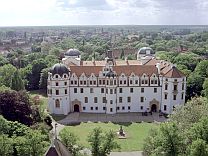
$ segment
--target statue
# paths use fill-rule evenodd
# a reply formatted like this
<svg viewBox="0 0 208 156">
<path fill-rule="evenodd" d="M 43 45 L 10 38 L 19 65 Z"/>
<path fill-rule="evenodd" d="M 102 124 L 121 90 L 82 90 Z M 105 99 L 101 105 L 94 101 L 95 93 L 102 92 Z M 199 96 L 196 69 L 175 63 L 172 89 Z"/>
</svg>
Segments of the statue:
<svg viewBox="0 0 208 156">
<path fill-rule="evenodd" d="M 125 134 L 122 128 L 122 126 L 120 126 L 119 135 L 121 136 L 125 136 Z"/>
</svg>

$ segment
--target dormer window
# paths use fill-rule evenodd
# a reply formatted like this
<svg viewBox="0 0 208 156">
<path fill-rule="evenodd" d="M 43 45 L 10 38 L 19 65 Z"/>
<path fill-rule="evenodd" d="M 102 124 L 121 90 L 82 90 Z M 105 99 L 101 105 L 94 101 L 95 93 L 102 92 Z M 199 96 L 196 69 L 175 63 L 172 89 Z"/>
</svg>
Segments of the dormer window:
<svg viewBox="0 0 208 156">
<path fill-rule="evenodd" d="M 58 75 L 54 76 L 57 78 L 58 78 Z"/>
</svg>

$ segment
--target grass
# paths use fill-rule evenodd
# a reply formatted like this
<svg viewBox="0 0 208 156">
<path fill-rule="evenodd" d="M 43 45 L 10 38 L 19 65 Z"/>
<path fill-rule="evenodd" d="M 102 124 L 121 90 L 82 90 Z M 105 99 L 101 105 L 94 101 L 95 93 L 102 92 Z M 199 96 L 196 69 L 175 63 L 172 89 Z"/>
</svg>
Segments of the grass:
<svg viewBox="0 0 208 156">
<path fill-rule="evenodd" d="M 119 129 L 121 124 L 124 131 L 126 133 L 127 137 L 126 139 L 116 139 L 119 144 L 121 147 L 120 151 L 138 151 L 142 150 L 144 140 L 148 135 L 149 130 L 153 128 L 157 128 L 158 126 L 157 124 L 153 123 L 134 123 L 124 124 L 104 123 L 81 123 L 80 125 L 74 126 L 67 126 L 70 130 L 72 132 L 78 136 L 80 140 L 79 139 L 79 143 L 85 147 L 88 147 L 89 149 L 89 145 L 87 141 L 88 136 L 93 129 L 97 127 L 100 127 L 103 131 L 107 131 L 112 130 L 116 133 Z"/>
</svg>

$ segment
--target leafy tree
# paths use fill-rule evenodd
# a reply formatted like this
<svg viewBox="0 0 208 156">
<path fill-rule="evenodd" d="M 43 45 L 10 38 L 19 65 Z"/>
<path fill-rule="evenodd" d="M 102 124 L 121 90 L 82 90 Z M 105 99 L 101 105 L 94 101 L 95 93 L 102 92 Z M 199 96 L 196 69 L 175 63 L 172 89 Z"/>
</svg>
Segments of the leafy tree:
<svg viewBox="0 0 208 156">
<path fill-rule="evenodd" d="M 2 56 L 0 56 L 0 66 L 2 66 L 8 64 L 9 62 L 7 59 Z"/>
<path fill-rule="evenodd" d="M 48 145 L 49 145 L 47 141 L 46 140 L 47 136 L 40 133 L 40 131 L 34 130 L 30 130 L 25 134 L 27 135 L 20 137 L 18 137 L 14 140 L 16 140 L 16 147 L 18 155 L 25 156 L 31 155 L 32 156 L 39 156 L 44 154 Z"/>
<path fill-rule="evenodd" d="M 11 80 L 12 76 L 16 70 L 16 69 L 13 65 L 9 64 L 7 65 L 3 65 L 5 66 L 0 67 L 0 85 L 5 85 L 6 87 L 10 87 Z"/>
<path fill-rule="evenodd" d="M 24 84 L 22 79 L 20 75 L 18 70 L 16 70 L 13 75 L 11 81 L 10 88 L 17 91 L 24 90 Z"/>
<path fill-rule="evenodd" d="M 5 135 L 1 134 L 0 137 L 0 155 L 3 156 L 11 156 L 13 152 L 13 148 L 12 143 L 13 145 L 12 139 L 9 138 Z"/>
<path fill-rule="evenodd" d="M 200 62 L 197 64 L 195 71 L 196 73 L 197 74 L 203 78 L 204 78 L 208 77 L 208 60 L 204 60 Z"/>
<path fill-rule="evenodd" d="M 78 145 L 77 140 L 78 142 L 78 140 L 77 136 L 73 133 L 67 128 L 64 128 L 64 129 L 60 131 L 59 135 L 61 139 L 61 140 L 63 143 L 74 156 L 76 156 L 80 153 L 79 152 L 82 148 L 82 146 Z"/>
<path fill-rule="evenodd" d="M 54 47 L 49 50 L 49 55 L 54 55 L 59 57 L 60 55 L 60 51 L 62 51 L 58 48 Z"/>
<path fill-rule="evenodd" d="M 42 70 L 41 73 L 39 85 L 40 90 L 41 89 L 45 89 L 43 90 L 47 91 L 47 85 L 48 73 L 50 69 L 48 68 L 46 68 Z"/>
<path fill-rule="evenodd" d="M 207 98 L 208 100 L 208 78 L 206 78 L 203 84 L 203 91 L 205 95 Z"/>
<path fill-rule="evenodd" d="M 43 69 L 47 67 L 47 63 L 46 61 L 42 59 L 38 59 L 38 60 L 33 61 L 32 65 L 31 74 L 30 72 L 27 76 L 28 82 L 27 89 L 30 90 L 34 90 L 39 89 L 39 85 L 40 77 L 42 69 Z"/>
<path fill-rule="evenodd" d="M 198 139 L 194 141 L 193 142 L 191 145 L 189 150 L 190 150 L 188 154 L 190 156 L 204 156 L 208 155 L 208 146 L 205 141 L 201 139 Z"/>
<path fill-rule="evenodd" d="M 28 94 L 25 92 L 7 91 L 3 92 L 0 92 L 0 102 L 1 100 L 0 107 L 0 111 L 3 116 L 7 119 L 11 121 L 17 121 L 26 125 L 31 125 L 33 122 L 32 115 L 32 111 L 30 102 Z"/>
<path fill-rule="evenodd" d="M 115 140 L 115 134 L 111 131 L 110 131 L 107 133 L 103 134 L 101 128 L 95 128 L 88 137 L 88 142 L 90 143 L 91 147 L 92 156 L 105 156 L 109 155 L 112 150 L 120 147 Z"/>
</svg>

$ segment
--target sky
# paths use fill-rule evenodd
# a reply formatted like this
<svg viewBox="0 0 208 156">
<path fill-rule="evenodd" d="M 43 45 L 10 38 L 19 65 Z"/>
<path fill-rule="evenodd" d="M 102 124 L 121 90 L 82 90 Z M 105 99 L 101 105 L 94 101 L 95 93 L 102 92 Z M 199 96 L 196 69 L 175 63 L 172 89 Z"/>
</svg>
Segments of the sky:
<svg viewBox="0 0 208 156">
<path fill-rule="evenodd" d="M 0 26 L 40 26 L 63 25 L 204 25 L 208 24 L 208 0 L 0 0 Z"/>
</svg>

